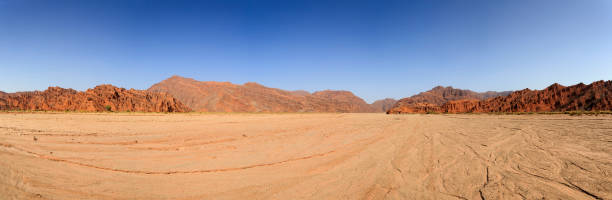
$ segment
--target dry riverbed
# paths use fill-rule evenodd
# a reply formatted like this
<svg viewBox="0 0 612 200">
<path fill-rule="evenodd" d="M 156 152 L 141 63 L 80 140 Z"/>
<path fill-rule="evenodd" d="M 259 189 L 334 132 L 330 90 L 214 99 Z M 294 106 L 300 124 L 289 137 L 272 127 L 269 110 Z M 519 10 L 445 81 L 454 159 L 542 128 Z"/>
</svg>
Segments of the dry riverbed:
<svg viewBox="0 0 612 200">
<path fill-rule="evenodd" d="M 524 115 L 396 115 L 374 114 L 151 114 L 12 113 L 0 113 L 0 199 L 543 199 L 612 199 L 612 116 Z"/>
</svg>

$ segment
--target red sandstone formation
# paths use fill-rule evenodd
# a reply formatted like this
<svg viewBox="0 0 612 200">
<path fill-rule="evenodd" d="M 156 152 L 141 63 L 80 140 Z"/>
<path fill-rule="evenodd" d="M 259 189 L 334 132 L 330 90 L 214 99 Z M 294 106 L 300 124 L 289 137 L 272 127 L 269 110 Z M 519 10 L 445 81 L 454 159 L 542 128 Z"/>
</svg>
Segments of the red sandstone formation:
<svg viewBox="0 0 612 200">
<path fill-rule="evenodd" d="M 451 113 L 480 112 L 539 112 L 562 111 L 575 111 L 579 110 L 590 111 L 603 111 L 612 110 L 612 81 L 599 81 L 586 85 L 582 83 L 567 87 L 556 83 L 542 90 L 532 90 L 526 89 L 514 92 L 507 96 L 493 98 L 481 101 L 453 101 L 441 106 L 440 111 Z"/>
<path fill-rule="evenodd" d="M 334 104 L 339 105 L 345 104 L 349 106 L 348 109 L 351 112 L 374 112 L 374 109 L 362 99 L 356 96 L 352 92 L 346 91 L 323 90 L 325 91 L 318 91 L 313 93 L 312 96 L 321 98 L 325 100 Z"/>
<path fill-rule="evenodd" d="M 269 88 L 256 83 L 247 83 L 243 85 L 238 85 L 227 82 L 204 82 L 178 76 L 174 76 L 154 85 L 147 90 L 158 92 L 166 92 L 172 95 L 196 111 L 209 112 L 374 112 L 373 108 L 360 98 L 347 91 L 322 91 L 311 94 L 305 91 L 287 91 L 273 88 Z"/>
<path fill-rule="evenodd" d="M 464 90 L 447 87 L 437 86 L 430 90 L 410 97 L 399 100 L 393 107 L 386 112 L 389 113 L 415 113 L 440 112 L 440 106 L 450 101 L 470 99 L 475 100 L 483 100 L 492 97 L 508 95 L 511 92 L 492 92 L 492 91 L 480 93 L 469 90 Z"/>
<path fill-rule="evenodd" d="M 189 108 L 168 94 L 137 90 L 132 89 L 128 90 L 110 85 L 101 85 L 83 92 L 81 92 L 71 89 L 66 89 L 58 87 L 50 87 L 44 91 L 9 93 L 0 94 L 0 110 L 28 110 L 51 111 L 124 111 L 147 112 L 186 112 L 190 110 Z"/>
<path fill-rule="evenodd" d="M 542 90 L 534 90 L 526 89 L 514 92 L 506 96 L 500 96 L 483 100 L 467 99 L 450 101 L 441 105 L 429 105 L 417 108 L 412 107 L 395 107 L 387 112 L 390 113 L 414 113 L 433 112 L 456 113 L 463 113 L 472 112 L 476 113 L 491 112 L 539 112 L 562 111 L 575 111 L 579 110 L 592 111 L 605 111 L 612 110 L 612 81 L 598 81 L 588 85 L 582 83 L 567 87 L 556 83 Z"/>
<path fill-rule="evenodd" d="M 397 100 L 389 98 L 385 98 L 387 99 L 378 100 L 372 103 L 371 106 L 374 110 L 376 112 L 385 112 L 393 107 L 397 102 Z"/>
</svg>

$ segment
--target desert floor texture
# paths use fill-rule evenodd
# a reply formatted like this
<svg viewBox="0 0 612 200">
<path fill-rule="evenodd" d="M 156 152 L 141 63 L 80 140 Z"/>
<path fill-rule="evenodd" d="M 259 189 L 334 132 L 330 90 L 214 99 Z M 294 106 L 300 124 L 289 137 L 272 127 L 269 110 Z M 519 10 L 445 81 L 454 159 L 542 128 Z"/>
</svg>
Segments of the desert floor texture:
<svg viewBox="0 0 612 200">
<path fill-rule="evenodd" d="M 161 114 L 115 113 L 99 114 L 61 113 L 0 113 L 0 199 L 543 199 L 612 199 L 612 116 L 522 115 L 397 115 L 373 114 Z"/>
</svg>

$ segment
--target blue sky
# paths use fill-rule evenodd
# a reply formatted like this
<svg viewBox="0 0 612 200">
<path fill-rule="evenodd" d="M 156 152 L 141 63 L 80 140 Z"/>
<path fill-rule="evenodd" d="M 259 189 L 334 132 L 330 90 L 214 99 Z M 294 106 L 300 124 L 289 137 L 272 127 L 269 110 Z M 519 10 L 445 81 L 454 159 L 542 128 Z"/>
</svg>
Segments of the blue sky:
<svg viewBox="0 0 612 200">
<path fill-rule="evenodd" d="M 541 89 L 555 82 L 566 85 L 612 78 L 612 0 L 518 0 L 474 1 L 470 0 L 390 1 L 281 1 L 253 0 L 200 1 L 80 0 L 71 1 L 21 0 L 0 0 L 0 90 L 8 92 L 46 89 L 50 85 L 82 90 L 106 83 L 128 88 L 144 89 L 172 75 L 179 75 L 204 81 L 257 82 L 270 87 L 292 90 L 301 89 L 311 91 L 328 89 L 349 90 L 369 102 L 387 97 L 397 98 L 406 97 L 439 85 L 482 91 L 495 90 Z"/>
</svg>

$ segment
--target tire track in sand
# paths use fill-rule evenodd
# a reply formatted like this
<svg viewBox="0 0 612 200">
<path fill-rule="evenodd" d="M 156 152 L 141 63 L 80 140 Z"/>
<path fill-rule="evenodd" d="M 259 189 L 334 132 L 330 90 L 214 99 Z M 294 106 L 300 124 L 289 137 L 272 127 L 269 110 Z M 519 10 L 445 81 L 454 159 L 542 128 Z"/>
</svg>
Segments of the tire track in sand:
<svg viewBox="0 0 612 200">
<path fill-rule="evenodd" d="M 259 167 L 272 166 L 296 161 L 309 159 L 318 157 L 322 157 L 337 152 L 337 149 L 331 150 L 326 152 L 295 158 L 280 161 L 258 164 L 248 165 L 240 167 L 195 170 L 177 171 L 156 171 L 134 170 L 118 169 L 98 166 L 90 164 L 78 162 L 48 155 L 38 153 L 9 144 L 0 143 L 0 147 L 11 149 L 39 158 L 57 162 L 61 162 L 85 167 L 108 171 L 135 174 L 148 174 L 155 175 L 161 174 L 165 175 L 178 174 L 191 174 L 204 173 L 225 172 L 243 170 Z M 354 143 L 345 147 L 348 147 L 357 144 L 368 145 L 379 141 L 385 137 L 386 129 L 399 125 L 398 123 L 384 128 L 381 135 L 376 135 L 363 141 Z"/>
<path fill-rule="evenodd" d="M 274 162 L 250 165 L 239 167 L 230 168 L 210 169 L 197 170 L 177 171 L 155 171 L 133 170 L 117 169 L 105 167 L 98 166 L 90 164 L 82 163 L 47 155 L 41 154 L 17 147 L 13 145 L 0 143 L 1 147 L 7 148 L 19 151 L 30 155 L 36 157 L 52 161 L 67 163 L 80 166 L 98 169 L 108 171 L 137 174 L 164 174 L 168 175 L 173 174 L 181 174 L 204 173 L 221 172 L 234 171 L 248 169 L 257 167 L 270 166 L 291 162 L 301 160 L 309 159 L 317 157 L 322 157 L 337 151 L 333 150 L 322 153 L 309 155 L 307 156 L 295 158 Z"/>
</svg>

